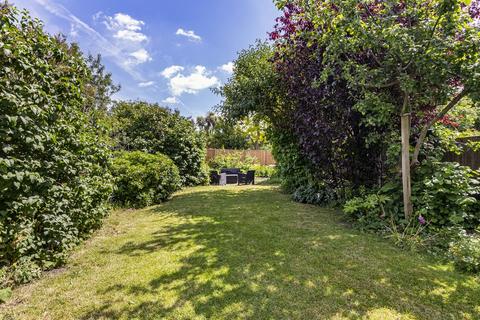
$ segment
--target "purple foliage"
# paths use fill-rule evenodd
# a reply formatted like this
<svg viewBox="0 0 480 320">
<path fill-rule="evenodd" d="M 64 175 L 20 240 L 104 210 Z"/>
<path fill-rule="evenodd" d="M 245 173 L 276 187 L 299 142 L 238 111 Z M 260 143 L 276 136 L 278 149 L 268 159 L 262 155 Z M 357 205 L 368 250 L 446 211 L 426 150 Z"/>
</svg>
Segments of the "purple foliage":
<svg viewBox="0 0 480 320">
<path fill-rule="evenodd" d="M 285 8 L 283 16 L 277 19 L 277 25 L 269 37 L 276 42 L 276 53 L 274 62 L 278 72 L 283 78 L 288 97 L 294 104 L 294 115 L 290 122 L 291 130 L 296 134 L 302 154 L 313 164 L 314 174 L 332 187 L 360 186 L 361 185 L 370 186 L 378 182 L 383 173 L 382 156 L 385 148 L 376 145 L 366 146 L 365 137 L 372 132 L 361 125 L 361 115 L 353 108 L 356 101 L 345 81 L 341 80 L 341 72 L 337 70 L 339 77 L 332 77 L 321 85 L 317 85 L 318 78 L 324 66 L 322 58 L 323 48 L 318 46 L 314 39 L 307 39 L 309 32 L 322 32 L 314 29 L 313 23 L 305 20 L 299 8 L 291 5 Z M 372 58 L 366 54 L 356 57 L 360 60 L 365 60 L 367 64 Z"/>
</svg>

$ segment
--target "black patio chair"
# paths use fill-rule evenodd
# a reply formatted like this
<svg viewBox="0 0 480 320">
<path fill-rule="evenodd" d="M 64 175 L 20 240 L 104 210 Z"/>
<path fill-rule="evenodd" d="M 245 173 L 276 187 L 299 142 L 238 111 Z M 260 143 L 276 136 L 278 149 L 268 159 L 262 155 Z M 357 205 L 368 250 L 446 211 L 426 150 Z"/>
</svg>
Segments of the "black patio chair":
<svg viewBox="0 0 480 320">
<path fill-rule="evenodd" d="M 240 173 L 238 176 L 238 184 L 246 184 L 244 185 L 250 184 L 254 185 L 255 183 L 255 170 L 248 170 L 246 174 Z"/>
<path fill-rule="evenodd" d="M 220 181 L 220 176 L 217 171 L 210 171 L 210 184 L 217 185 L 219 185 Z"/>
</svg>

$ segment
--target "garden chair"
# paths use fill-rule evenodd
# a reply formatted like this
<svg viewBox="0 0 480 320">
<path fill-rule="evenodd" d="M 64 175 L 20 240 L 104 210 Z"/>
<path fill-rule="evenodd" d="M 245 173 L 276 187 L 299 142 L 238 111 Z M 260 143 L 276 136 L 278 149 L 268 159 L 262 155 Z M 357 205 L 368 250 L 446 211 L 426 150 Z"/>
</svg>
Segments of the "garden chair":
<svg viewBox="0 0 480 320">
<path fill-rule="evenodd" d="M 217 185 L 219 185 L 220 181 L 220 176 L 217 171 L 210 171 L 210 184 Z"/>
<path fill-rule="evenodd" d="M 250 184 L 254 185 L 255 183 L 255 170 L 248 170 L 246 174 L 240 173 L 238 176 L 238 184 L 246 184 L 244 185 Z"/>
</svg>

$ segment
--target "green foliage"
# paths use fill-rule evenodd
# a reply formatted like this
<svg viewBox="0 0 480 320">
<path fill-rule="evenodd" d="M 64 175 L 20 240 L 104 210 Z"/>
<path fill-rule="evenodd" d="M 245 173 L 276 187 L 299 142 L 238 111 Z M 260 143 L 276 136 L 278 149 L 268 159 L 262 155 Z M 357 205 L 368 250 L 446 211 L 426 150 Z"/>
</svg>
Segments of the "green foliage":
<svg viewBox="0 0 480 320">
<path fill-rule="evenodd" d="M 308 185 L 303 185 L 296 188 L 292 195 L 292 199 L 297 202 L 310 204 L 321 205 L 325 206 L 326 205 L 333 204 L 336 200 L 335 193 L 324 186 L 320 185 L 321 186 L 310 184 L 306 184 Z"/>
<path fill-rule="evenodd" d="M 180 171 L 182 185 L 188 186 L 204 184 L 209 180 L 205 170 L 205 162 L 206 149 L 203 135 L 197 132 L 192 121 L 182 116 L 176 111 L 172 111 L 154 104 L 149 104 L 145 102 L 118 102 L 112 110 L 113 125 L 114 127 L 113 136 L 116 141 L 117 148 L 129 151 L 138 150 L 150 153 L 163 153 L 172 159 Z"/>
<path fill-rule="evenodd" d="M 425 220 L 426 230 L 431 233 L 438 233 L 442 229 L 456 227 L 466 230 L 474 230 L 480 223 L 480 203 L 475 197 L 480 191 L 480 183 L 478 179 L 478 173 L 467 167 L 461 166 L 455 163 L 441 162 L 430 162 L 424 164 L 414 172 L 412 188 L 413 202 L 416 214 L 415 220 L 420 216 Z M 345 203 L 344 211 L 366 229 L 377 230 L 383 230 L 390 225 L 392 221 L 401 228 L 405 228 L 409 221 L 405 221 L 402 215 L 403 208 L 401 198 L 402 187 L 400 181 L 393 181 L 386 184 L 379 190 L 374 193 L 367 193 L 362 196 L 353 198 Z"/>
<path fill-rule="evenodd" d="M 259 177 L 266 177 L 270 178 L 276 175 L 276 168 L 275 166 L 261 165 L 255 165 L 251 167 L 250 170 L 255 170 L 255 175 Z"/>
<path fill-rule="evenodd" d="M 126 151 L 117 153 L 112 166 L 112 172 L 114 176 L 116 187 L 113 194 L 113 201 L 123 206 L 130 207 L 143 207 L 161 203 L 166 200 L 176 191 L 180 189 L 180 179 L 179 170 L 171 159 L 164 155 L 160 154 L 149 154 L 141 151 L 125 152 Z"/>
<path fill-rule="evenodd" d="M 261 149 L 268 147 L 265 133 L 266 131 L 266 123 L 258 119 L 252 117 L 234 118 L 228 118 L 219 116 L 209 111 L 205 117 L 201 116 L 196 118 L 196 125 L 199 130 L 204 133 L 207 139 L 207 145 L 209 148 L 222 149 L 234 149 L 238 150 L 247 149 Z"/>
<path fill-rule="evenodd" d="M 196 124 L 200 131 L 205 134 L 208 148 L 223 149 L 248 149 L 248 139 L 247 134 L 237 122 L 229 121 L 222 117 L 219 117 L 210 112 L 204 117 L 197 117 Z"/>
<path fill-rule="evenodd" d="M 441 228 L 455 226 L 460 226 L 467 230 L 474 230 L 480 223 L 480 202 L 474 197 L 480 193 L 480 187 L 479 174 L 467 167 L 460 166 L 456 163 L 448 163 L 434 162 L 423 165 L 416 173 L 412 189 L 414 197 L 414 206 L 417 212 L 424 217 L 429 224 L 429 228 Z"/>
<path fill-rule="evenodd" d="M 219 170 L 223 168 L 238 168 L 244 171 L 252 169 L 259 164 L 257 159 L 248 155 L 244 155 L 242 151 L 237 151 L 233 152 L 229 152 L 218 155 L 209 161 L 209 167 L 214 170 Z"/>
<path fill-rule="evenodd" d="M 379 194 L 366 194 L 368 195 L 353 198 L 347 201 L 342 209 L 353 222 L 363 230 L 378 231 L 385 230 L 386 222 L 386 217 L 385 206 L 390 200 L 388 196 Z"/>
<path fill-rule="evenodd" d="M 4 303 L 5 302 L 10 298 L 12 294 L 12 290 L 10 288 L 6 288 L 4 289 L 0 289 L 0 303 Z"/>
<path fill-rule="evenodd" d="M 449 250 L 449 254 L 451 258 L 459 269 L 464 270 L 470 272 L 480 272 L 480 235 L 463 235 L 460 239 L 451 243 Z"/>
<path fill-rule="evenodd" d="M 240 52 L 238 57 L 234 63 L 234 73 L 227 83 L 215 92 L 223 98 L 222 103 L 218 107 L 222 114 L 230 119 L 241 119 L 249 116 L 254 115 L 264 118 L 272 116 L 278 108 L 279 102 L 279 98 L 282 94 L 279 78 L 271 61 L 274 52 L 268 43 L 257 41 L 256 44 Z"/>
<path fill-rule="evenodd" d="M 41 270 L 52 268 L 63 262 L 69 249 L 100 225 L 108 210 L 108 201 L 112 188 L 108 168 L 110 156 L 102 141 L 98 139 L 82 109 L 84 105 L 84 85 L 91 80 L 89 70 L 77 46 L 67 44 L 64 39 L 46 34 L 41 23 L 30 18 L 26 12 L 19 14 L 16 9 L 7 5 L 0 5 L 0 107 L 2 111 L 0 118 L 0 217 L 0 261 L 1 285 L 25 282 L 38 275 Z"/>
<path fill-rule="evenodd" d="M 282 187 L 287 193 L 292 193 L 299 187 L 313 184 L 315 180 L 311 173 L 308 161 L 301 156 L 298 145 L 294 136 L 286 131 L 278 130 L 273 129 L 269 133 L 269 139 L 272 143 L 272 153 L 277 162 L 276 170 L 278 175 L 282 181 Z"/>
<path fill-rule="evenodd" d="M 89 55 L 87 59 L 88 66 L 90 70 L 91 76 L 90 80 L 86 83 L 84 92 L 86 97 L 84 112 L 97 112 L 106 113 L 112 102 L 111 97 L 121 89 L 120 85 L 113 84 L 112 73 L 106 72 L 105 67 L 102 63 L 102 59 L 100 53 L 97 56 Z"/>
<path fill-rule="evenodd" d="M 244 151 L 237 151 L 235 152 L 231 152 L 220 154 L 210 160 L 208 164 L 210 169 L 219 171 L 223 168 L 238 168 L 245 172 L 249 170 L 255 170 L 255 175 L 258 177 L 272 177 L 276 172 L 275 166 L 260 165 L 257 158 L 248 155 L 244 155 Z"/>
</svg>

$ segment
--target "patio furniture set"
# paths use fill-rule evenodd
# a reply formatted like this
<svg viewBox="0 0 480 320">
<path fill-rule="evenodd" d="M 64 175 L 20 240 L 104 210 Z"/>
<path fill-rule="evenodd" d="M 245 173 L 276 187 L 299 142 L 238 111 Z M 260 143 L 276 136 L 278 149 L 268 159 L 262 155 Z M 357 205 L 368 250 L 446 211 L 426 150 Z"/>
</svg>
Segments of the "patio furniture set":
<svg viewBox="0 0 480 320">
<path fill-rule="evenodd" d="M 220 174 L 216 171 L 210 171 L 210 180 L 211 184 L 219 185 L 236 184 L 240 185 L 241 184 L 255 184 L 255 170 L 250 170 L 243 174 L 240 169 L 236 168 L 224 168 L 226 169 L 221 169 Z"/>
</svg>

